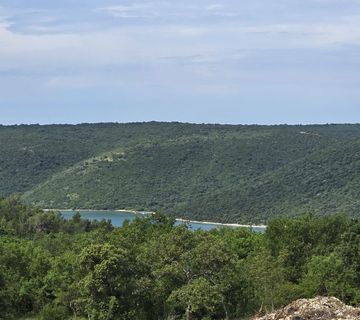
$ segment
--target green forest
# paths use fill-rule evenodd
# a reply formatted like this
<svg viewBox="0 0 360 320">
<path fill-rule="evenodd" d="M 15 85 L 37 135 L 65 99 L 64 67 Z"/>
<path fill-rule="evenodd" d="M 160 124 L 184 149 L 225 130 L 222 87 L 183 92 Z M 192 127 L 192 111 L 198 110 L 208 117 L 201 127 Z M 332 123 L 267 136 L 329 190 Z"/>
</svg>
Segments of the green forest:
<svg viewBox="0 0 360 320">
<path fill-rule="evenodd" d="M 25 205 L 17 198 L 0 199 L 0 319 L 37 319 L 44 320 L 85 319 L 102 320 L 121 319 L 126 320 L 193 319 L 245 319 L 254 314 L 269 311 L 301 297 L 313 297 L 317 295 L 334 295 L 350 305 L 360 305 L 360 221 L 344 215 L 331 215 L 323 217 L 316 215 L 303 215 L 296 218 L 279 217 L 271 220 L 265 233 L 256 233 L 244 228 L 222 228 L 209 231 L 190 231 L 186 225 L 174 226 L 174 219 L 158 214 L 145 218 L 140 218 L 119 228 L 114 228 L 109 221 L 93 222 L 82 220 L 79 213 L 70 220 L 64 220 L 59 213 L 45 211 Z"/>
<path fill-rule="evenodd" d="M 342 213 L 359 218 L 360 176 L 360 125 L 279 125 L 273 126 L 197 124 L 149 122 L 123 124 L 111 123 L 68 125 L 32 125 L 0 126 L 0 197 L 18 196 L 26 203 L 40 208 L 77 209 L 128 209 L 154 211 L 180 218 L 233 223 L 266 223 L 275 216 L 295 216 L 311 212 L 318 215 Z"/>
</svg>

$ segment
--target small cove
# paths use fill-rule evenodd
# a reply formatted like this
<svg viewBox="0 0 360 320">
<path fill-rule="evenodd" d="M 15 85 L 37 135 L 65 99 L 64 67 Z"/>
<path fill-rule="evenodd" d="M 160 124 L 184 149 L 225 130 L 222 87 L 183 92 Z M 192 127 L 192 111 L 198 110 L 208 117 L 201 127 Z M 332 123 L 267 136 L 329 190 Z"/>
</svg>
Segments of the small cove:
<svg viewBox="0 0 360 320">
<path fill-rule="evenodd" d="M 104 219 L 106 220 L 110 220 L 115 227 L 121 227 L 126 220 L 131 221 L 138 217 L 146 217 L 146 215 L 151 213 L 145 212 L 138 212 L 122 210 L 57 210 L 62 214 L 65 219 L 71 219 L 76 212 L 80 212 L 82 218 L 90 220 L 96 220 L 100 221 Z M 180 219 L 176 219 L 176 225 L 180 225 L 185 223 L 188 224 L 189 228 L 193 230 L 206 230 L 206 231 L 221 227 L 229 227 L 233 228 L 242 227 L 252 228 L 253 231 L 258 232 L 264 232 L 267 226 L 251 226 L 231 224 L 224 224 L 208 222 L 194 221 L 189 221 Z"/>
</svg>

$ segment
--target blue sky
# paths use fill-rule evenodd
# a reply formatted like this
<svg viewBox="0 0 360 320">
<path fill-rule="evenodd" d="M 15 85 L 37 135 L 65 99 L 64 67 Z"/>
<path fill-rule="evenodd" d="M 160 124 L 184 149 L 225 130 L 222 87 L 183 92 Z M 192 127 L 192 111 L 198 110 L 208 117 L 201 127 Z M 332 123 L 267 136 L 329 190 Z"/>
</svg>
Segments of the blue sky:
<svg viewBox="0 0 360 320">
<path fill-rule="evenodd" d="M 234 123 L 321 123 L 360 122 L 360 0 L 183 0 L 179 1 L 57 0 L 0 0 L 0 123 L 68 123 L 114 121 L 118 122 L 158 120 L 167 121 Z"/>
</svg>

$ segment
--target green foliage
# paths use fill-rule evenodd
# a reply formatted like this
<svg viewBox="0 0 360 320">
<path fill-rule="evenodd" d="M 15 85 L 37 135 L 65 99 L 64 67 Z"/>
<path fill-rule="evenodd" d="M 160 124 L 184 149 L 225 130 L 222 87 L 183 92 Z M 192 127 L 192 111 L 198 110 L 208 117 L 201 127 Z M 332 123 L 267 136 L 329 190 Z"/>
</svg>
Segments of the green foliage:
<svg viewBox="0 0 360 320">
<path fill-rule="evenodd" d="M 131 266 L 126 250 L 121 249 L 109 244 L 93 245 L 84 249 L 80 255 L 79 262 L 80 272 L 83 276 L 79 284 L 79 290 L 81 294 L 80 301 L 85 302 L 84 310 L 90 319 L 108 320 L 121 318 L 127 320 L 126 310 L 123 311 L 121 307 L 131 303 L 130 297 L 128 297 L 131 292 L 132 283 L 131 278 L 132 273 Z"/>
<path fill-rule="evenodd" d="M 256 296 L 261 303 L 261 311 L 263 308 L 267 311 L 273 311 L 275 306 L 281 304 L 281 300 L 278 295 L 282 292 L 282 287 L 286 282 L 286 270 L 284 266 L 284 257 L 280 255 L 276 257 L 273 256 L 268 252 L 261 249 L 257 252 L 247 261 L 248 265 L 248 275 L 252 280 L 254 284 Z"/>
<path fill-rule="evenodd" d="M 51 304 L 46 304 L 48 305 L 45 305 L 40 314 L 40 319 L 43 320 L 61 320 L 68 319 L 69 317 L 68 311 L 64 306 Z"/>
<path fill-rule="evenodd" d="M 222 296 L 217 287 L 205 279 L 200 277 L 181 287 L 173 291 L 168 298 L 168 303 L 175 304 L 178 308 L 185 309 L 186 319 L 190 319 L 196 315 L 196 318 L 202 319 L 206 316 L 210 317 L 216 315 L 216 311 L 220 308 L 222 301 Z"/>
<path fill-rule="evenodd" d="M 303 285 L 310 296 L 316 295 L 337 296 L 344 300 L 349 297 L 350 292 L 355 290 L 353 286 L 352 286 L 354 274 L 347 268 L 341 258 L 333 253 L 327 256 L 313 256 L 307 264 L 307 270 L 303 280 Z"/>
<path fill-rule="evenodd" d="M 322 215 L 343 212 L 357 217 L 358 196 L 360 185 L 360 164 L 358 155 L 360 151 L 360 125 L 286 126 L 255 126 L 199 125 L 176 123 L 153 123 L 57 125 L 49 126 L 0 126 L 0 197 L 18 194 L 28 203 L 37 205 L 43 208 L 134 209 L 165 212 L 174 216 L 224 222 L 266 222 L 275 215 L 292 216 L 308 212 L 318 213 Z"/>
<path fill-rule="evenodd" d="M 123 319 L 155 320 L 178 319 L 204 320 L 215 319 L 241 319 L 257 312 L 270 310 L 284 305 L 297 298 L 319 295 L 334 295 L 353 305 L 360 305 L 359 260 L 360 234 L 360 222 L 341 215 L 322 217 L 314 215 L 302 216 L 296 219 L 278 218 L 270 222 L 265 234 L 257 234 L 245 229 L 226 228 L 209 231 L 191 231 L 185 226 L 174 226 L 174 220 L 158 214 L 152 217 L 136 220 L 119 228 L 114 228 L 106 222 L 94 223 L 80 219 L 77 214 L 72 220 L 65 220 L 57 214 L 27 207 L 14 198 L 0 201 L 0 218 L 3 227 L 0 236 L 0 319 L 32 318 L 37 319 L 87 319 L 100 320 Z"/>
</svg>

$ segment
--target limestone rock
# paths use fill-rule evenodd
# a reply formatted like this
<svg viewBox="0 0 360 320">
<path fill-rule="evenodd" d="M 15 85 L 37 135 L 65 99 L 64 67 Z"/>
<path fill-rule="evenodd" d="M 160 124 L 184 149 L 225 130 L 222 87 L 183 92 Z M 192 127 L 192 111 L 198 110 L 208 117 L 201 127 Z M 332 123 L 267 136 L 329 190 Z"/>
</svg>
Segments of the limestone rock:
<svg viewBox="0 0 360 320">
<path fill-rule="evenodd" d="M 253 318 L 253 320 L 360 320 L 360 308 L 355 308 L 346 305 L 336 298 L 332 297 L 331 298 L 325 297 L 317 297 L 313 299 L 300 299 L 281 309 L 280 309 L 273 313 L 263 316 Z"/>
</svg>

